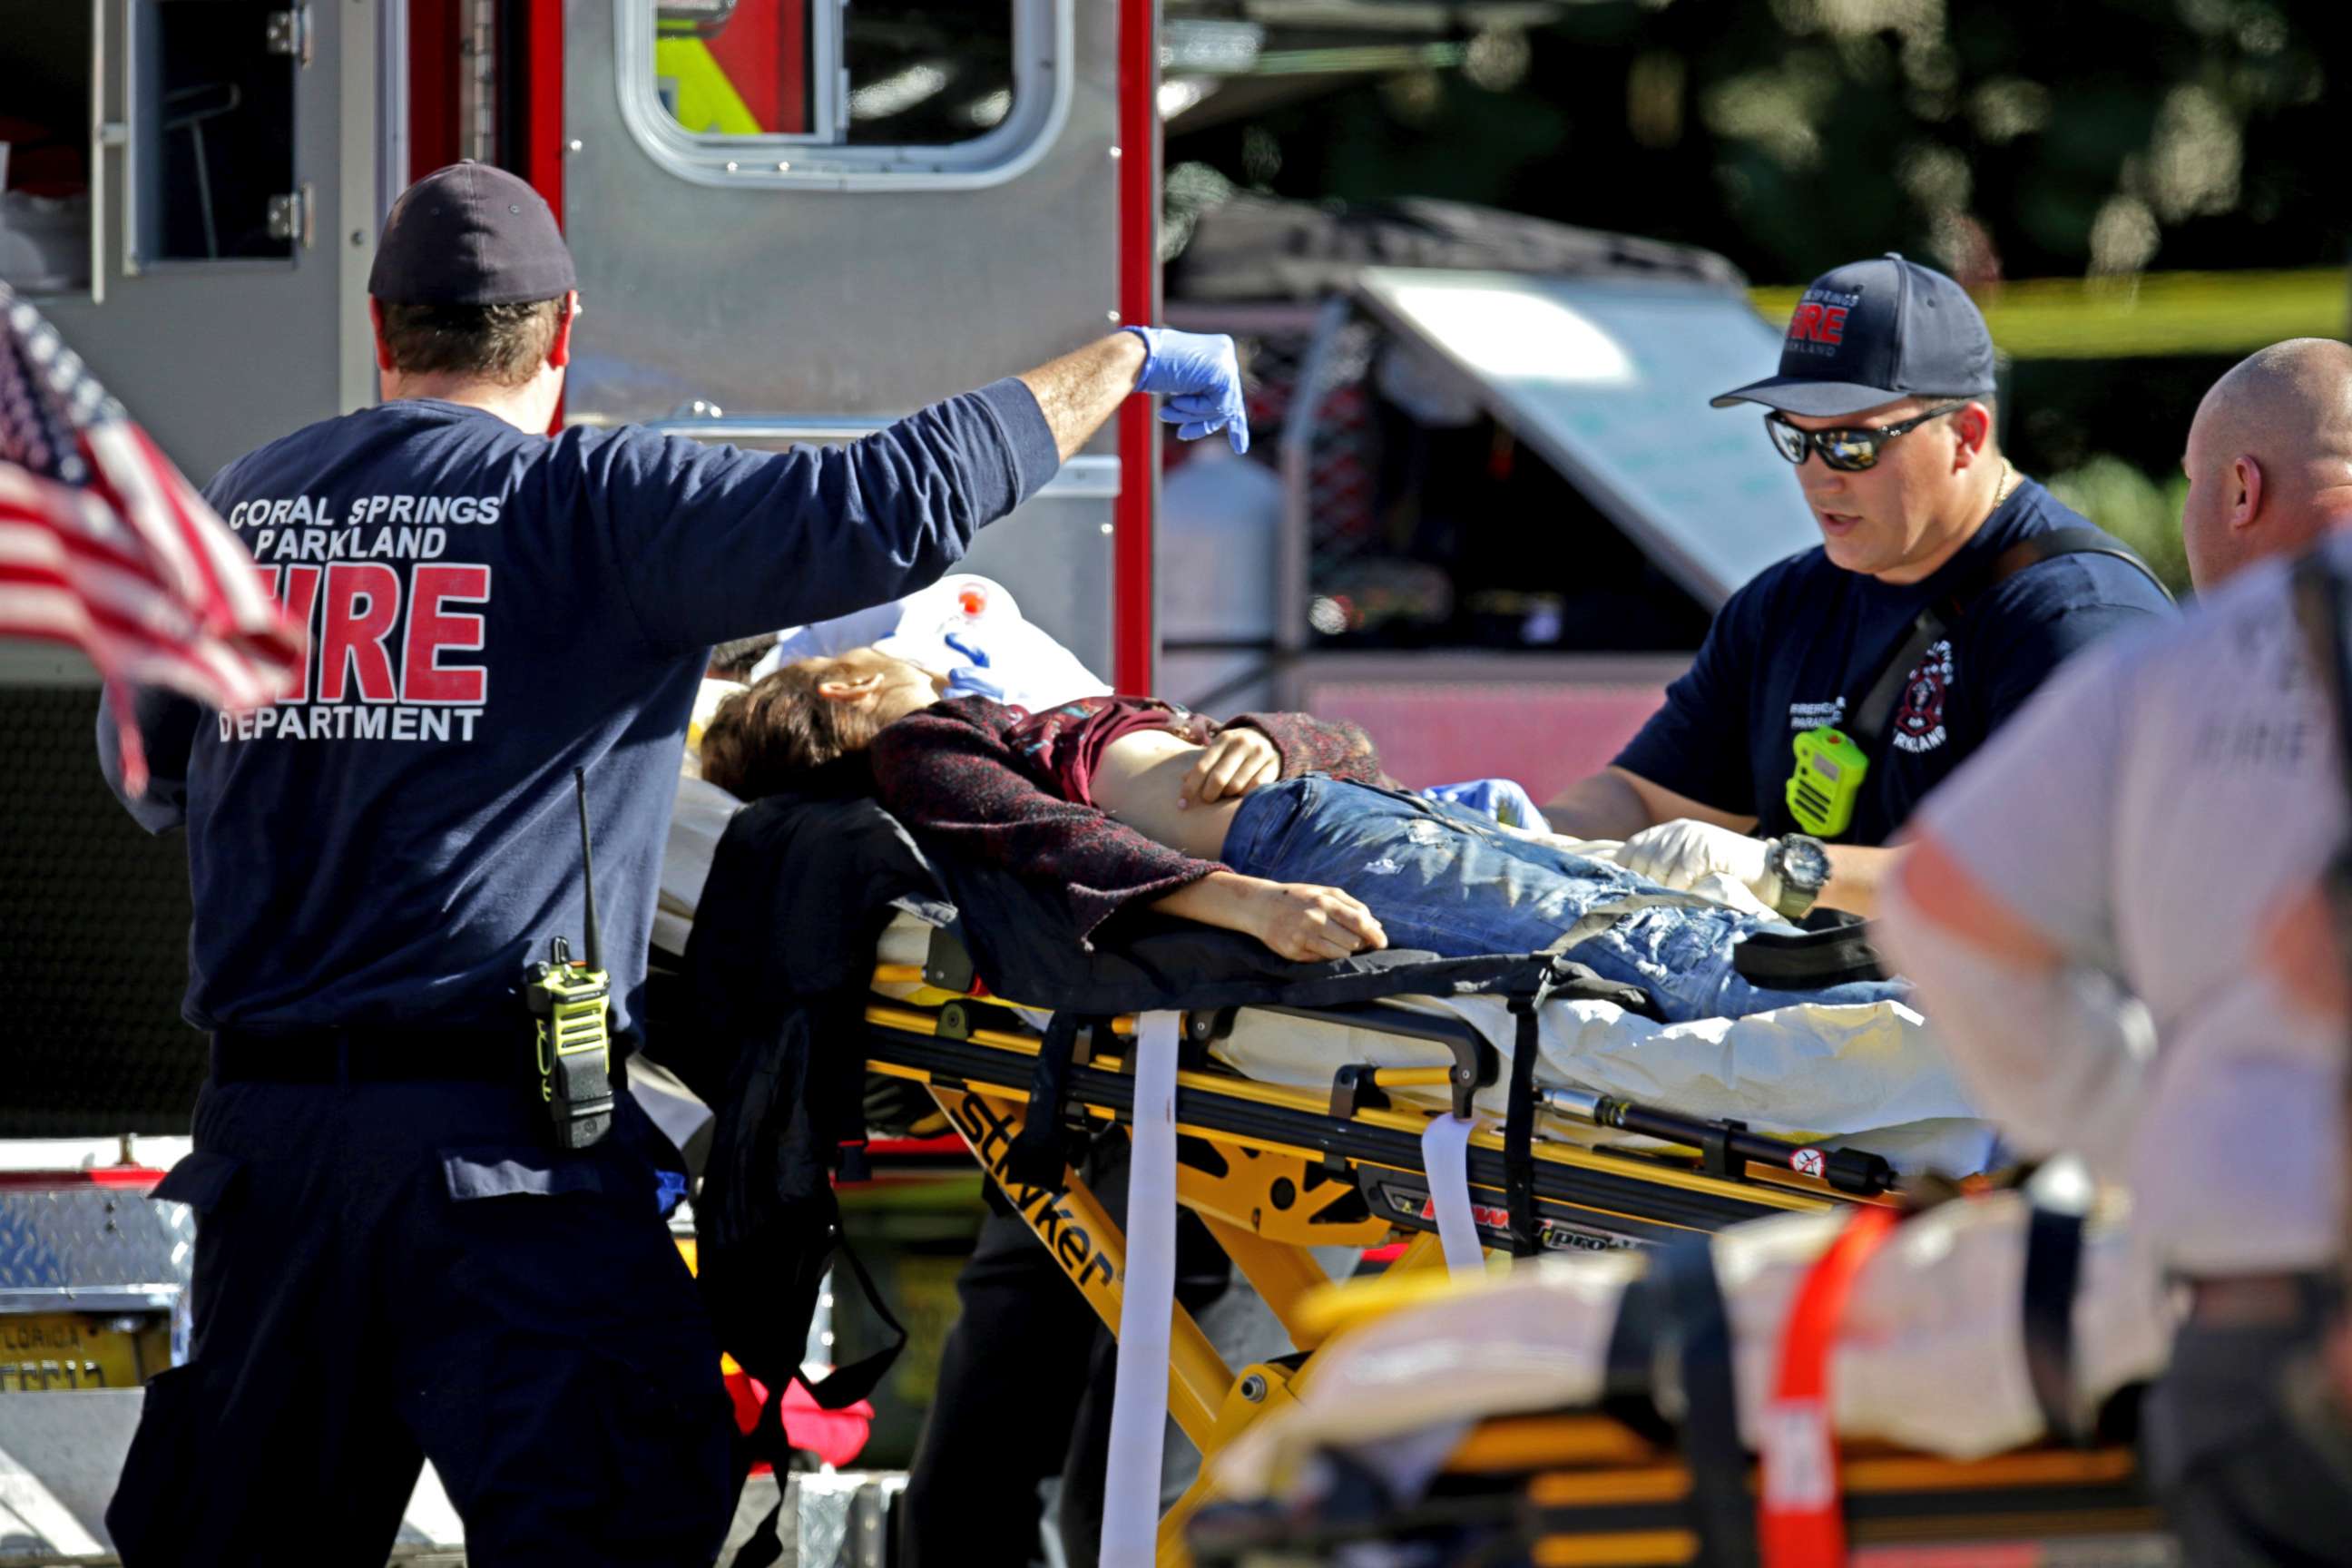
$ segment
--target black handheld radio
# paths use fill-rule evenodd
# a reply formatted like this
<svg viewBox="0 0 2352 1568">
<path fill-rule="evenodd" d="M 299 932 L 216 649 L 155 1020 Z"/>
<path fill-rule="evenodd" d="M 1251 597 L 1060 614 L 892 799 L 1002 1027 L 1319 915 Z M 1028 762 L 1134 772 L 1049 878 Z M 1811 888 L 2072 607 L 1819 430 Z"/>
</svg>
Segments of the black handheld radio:
<svg viewBox="0 0 2352 1568">
<path fill-rule="evenodd" d="M 540 1094 L 551 1117 L 557 1146 L 567 1151 L 585 1149 L 600 1142 L 611 1129 L 614 1101 L 611 1075 L 608 1016 L 610 980 L 602 964 L 583 770 L 575 767 L 585 899 L 585 961 L 573 963 L 564 937 L 551 938 L 550 961 L 531 965 L 526 972 L 523 990 L 528 1008 L 533 1018 Z"/>
</svg>

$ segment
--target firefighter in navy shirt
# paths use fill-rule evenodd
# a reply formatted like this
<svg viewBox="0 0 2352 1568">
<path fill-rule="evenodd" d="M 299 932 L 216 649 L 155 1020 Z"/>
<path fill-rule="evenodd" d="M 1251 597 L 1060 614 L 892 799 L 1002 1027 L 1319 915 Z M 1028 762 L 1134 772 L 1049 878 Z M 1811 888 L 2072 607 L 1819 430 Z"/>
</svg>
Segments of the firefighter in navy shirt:
<svg viewBox="0 0 2352 1568">
<path fill-rule="evenodd" d="M 731 1511 L 730 1413 L 710 1331 L 663 1219 L 677 1163 L 625 1092 L 600 1142 L 561 1132 L 546 1104 L 523 985 L 527 963 L 585 935 L 574 769 L 592 811 L 616 1078 L 641 998 L 658 867 L 691 703 L 713 642 L 888 601 L 940 576 L 983 526 L 1033 494 L 1131 391 L 1169 394 L 1163 417 L 1246 444 L 1231 342 L 1139 328 L 925 410 L 845 450 L 753 454 L 623 427 L 547 435 L 581 316 L 572 262 L 548 206 L 521 180 L 467 163 L 422 179 L 392 209 L 369 284 L 384 403 L 299 430 L 230 465 L 207 492 L 313 644 L 303 684 L 274 707 L 234 720 L 153 692 L 138 699 L 154 781 L 130 809 L 152 829 L 185 825 L 194 910 L 186 1017 L 211 1034 L 212 1072 L 195 1113 L 195 1150 L 156 1190 L 199 1211 L 191 1360 L 154 1380 L 108 1522 L 127 1565 L 272 1562 L 294 1541 L 308 1562 L 383 1563 L 424 1459 L 429 1458 L 462 1518 L 475 1564 L 709 1563 Z M 101 757 L 120 788 L 111 719 L 100 717 Z"/>
<path fill-rule="evenodd" d="M 1923 797 L 2016 710 L 2063 659 L 2100 637 L 2171 615 L 2168 595 L 2127 552 L 2006 461 L 1994 437 L 1994 349 L 1980 312 L 1950 278 L 1892 254 L 1833 269 L 1810 286 L 1793 313 L 1777 374 L 1716 397 L 1714 406 L 1760 403 L 1774 448 L 1792 464 L 1823 543 L 1774 565 L 1738 591 L 1719 612 L 1690 669 L 1669 687 L 1664 704 L 1606 770 L 1571 787 L 1544 808 L 1554 829 L 1577 837 L 1626 839 L 1625 865 L 1672 887 L 1729 873 L 1792 919 L 1819 902 L 1867 915 L 1894 851 L 1885 847 Z"/>
</svg>

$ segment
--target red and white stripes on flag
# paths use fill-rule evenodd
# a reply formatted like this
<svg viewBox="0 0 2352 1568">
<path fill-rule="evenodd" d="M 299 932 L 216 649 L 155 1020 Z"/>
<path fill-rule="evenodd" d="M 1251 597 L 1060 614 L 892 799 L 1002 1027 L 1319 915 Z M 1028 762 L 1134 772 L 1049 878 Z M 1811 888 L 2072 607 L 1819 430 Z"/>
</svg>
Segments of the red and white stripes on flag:
<svg viewBox="0 0 2352 1568">
<path fill-rule="evenodd" d="M 214 709 L 240 713 L 268 703 L 293 688 L 305 657 L 304 633 L 264 589 L 245 547 L 140 427 L 104 392 L 40 315 L 0 283 L 0 636 L 37 638 L 79 647 L 102 675 L 121 729 L 124 786 L 143 794 L 147 773 L 129 700 L 132 686 L 165 687 Z"/>
</svg>

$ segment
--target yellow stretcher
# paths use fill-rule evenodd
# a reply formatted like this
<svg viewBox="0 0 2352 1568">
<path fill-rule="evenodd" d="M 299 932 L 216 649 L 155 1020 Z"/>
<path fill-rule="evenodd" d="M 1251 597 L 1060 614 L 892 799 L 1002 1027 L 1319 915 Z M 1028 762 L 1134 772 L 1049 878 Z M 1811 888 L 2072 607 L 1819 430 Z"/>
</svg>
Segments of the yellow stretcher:
<svg viewBox="0 0 2352 1568">
<path fill-rule="evenodd" d="M 1279 1008 L 1301 1020 L 1395 1031 L 1445 1048 L 1450 1064 L 1391 1068 L 1339 1065 L 1328 1094 L 1253 1081 L 1213 1061 L 1207 1049 L 1230 1019 L 1210 1010 L 1183 1015 L 1184 1058 L 1177 1076 L 1178 1202 L 1194 1212 L 1286 1329 L 1297 1354 L 1232 1369 L 1179 1304 L 1171 1340 L 1169 1415 L 1207 1459 L 1313 1375 L 1312 1353 L 1327 1331 L 1305 1303 L 1329 1280 L 1309 1247 L 1373 1248 L 1403 1238 L 1392 1272 L 1444 1267 L 1420 1142 L 1435 1111 L 1391 1100 L 1389 1090 L 1444 1088 L 1461 1104 L 1497 1076 L 1496 1053 L 1472 1028 L 1389 1007 Z M 869 1071 L 921 1087 L 1081 1293 L 1116 1333 L 1126 1269 L 1122 1227 L 1069 1167 L 1050 1185 L 1016 1176 L 1011 1153 L 1027 1121 L 1044 1036 L 1013 1006 L 978 990 L 958 949 L 937 936 L 925 963 L 878 963 L 864 1041 Z M 1637 1151 L 1538 1141 L 1532 1149 L 1534 1226 L 1544 1249 L 1570 1251 L 1651 1245 L 1771 1215 L 1879 1200 L 1788 1169 L 1788 1146 L 1727 1124 L 1694 1124 L 1690 1142 Z M 1131 1121 L 1134 1016 L 1116 1017 L 1081 1035 L 1067 1075 L 1064 1118 L 1102 1130 Z M 1467 1151 L 1470 1196 L 1482 1243 L 1491 1249 L 1511 1245 L 1504 1140 L 1482 1131 Z M 1159 1539 L 1161 1563 L 1185 1562 L 1184 1525 L 1205 1491 L 1200 1483 L 1162 1517 Z M 1591 1116 L 1592 1098 L 1552 1091 L 1551 1111 Z"/>
<path fill-rule="evenodd" d="M 1403 1507 L 1347 1484 L 1310 1513 L 1210 1506 L 1192 1523 L 1190 1560 L 1208 1568 L 1296 1568 L 1333 1561 L 1351 1544 L 1378 1540 L 1399 1551 L 1393 1561 L 1558 1568 L 1646 1568 L 1739 1562 L 1735 1552 L 1710 1553 L 1695 1517 L 1693 1474 L 1673 1448 L 1608 1415 L 1587 1412 L 1488 1420 L 1464 1436 L 1423 1499 Z M 1847 1447 L 1838 1467 L 1851 1568 L 2171 1568 L 2181 1561 L 2126 1447 L 2041 1447 L 1963 1462 L 1859 1443 Z"/>
<path fill-rule="evenodd" d="M 1616 1345 L 1609 1387 L 1628 1389 L 1592 1406 L 1548 1412 L 1464 1410 L 1458 1420 L 1385 1436 L 1394 1452 L 1436 1442 L 1410 1481 L 1381 1475 L 1363 1453 L 1295 1449 L 1273 1474 L 1286 1478 L 1267 1500 L 1199 1500 L 1187 1527 L 1188 1561 L 1207 1568 L 1298 1568 L 1379 1563 L 1384 1568 L 1754 1568 L 1759 1560 L 1758 1515 L 1768 1491 L 1759 1467 L 1727 1436 L 1712 1446 L 1688 1438 L 1699 1401 L 1686 1374 L 1660 1400 L 1655 1354 L 1673 1341 L 1648 1340 L 1634 1379 L 1620 1384 Z M 2074 1447 L 2053 1442 L 1963 1461 L 1864 1439 L 1839 1445 L 1828 1503 L 1842 1523 L 1839 1547 L 1781 1545 L 1787 1568 L 2180 1568 L 2180 1551 L 2143 1482 L 2134 1450 L 2113 1435 L 2130 1426 L 2137 1404 L 2125 1398 L 2109 1414 L 2109 1436 Z M 1304 1305 L 1310 1331 L 1328 1339 L 1462 1290 L 1465 1283 L 1422 1277 L 1360 1282 L 1318 1292 Z M 1680 1431 L 1657 1415 L 1662 1405 L 1683 1409 Z"/>
</svg>

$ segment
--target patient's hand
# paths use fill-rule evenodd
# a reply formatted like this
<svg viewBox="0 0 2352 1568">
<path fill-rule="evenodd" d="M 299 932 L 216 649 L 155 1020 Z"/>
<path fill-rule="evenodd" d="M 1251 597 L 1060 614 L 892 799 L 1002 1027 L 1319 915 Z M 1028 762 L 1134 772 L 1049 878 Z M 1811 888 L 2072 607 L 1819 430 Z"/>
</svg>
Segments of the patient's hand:
<svg viewBox="0 0 2352 1568">
<path fill-rule="evenodd" d="M 1245 795 L 1280 778 L 1281 756 L 1270 739 L 1262 731 L 1245 728 L 1227 729 L 1207 743 L 1180 786 L 1179 809 Z"/>
<path fill-rule="evenodd" d="M 1220 868 L 1155 900 L 1149 906 L 1167 914 L 1255 936 L 1278 955 L 1296 962 L 1323 962 L 1386 947 L 1386 938 L 1379 921 L 1362 903 L 1335 888 L 1306 884 L 1280 884 Z"/>
<path fill-rule="evenodd" d="M 1307 884 L 1278 884 L 1260 883 L 1260 913 L 1255 934 L 1279 956 L 1297 962 L 1322 962 L 1385 948 L 1386 937 L 1378 921 L 1362 903 L 1338 889 Z"/>
</svg>

